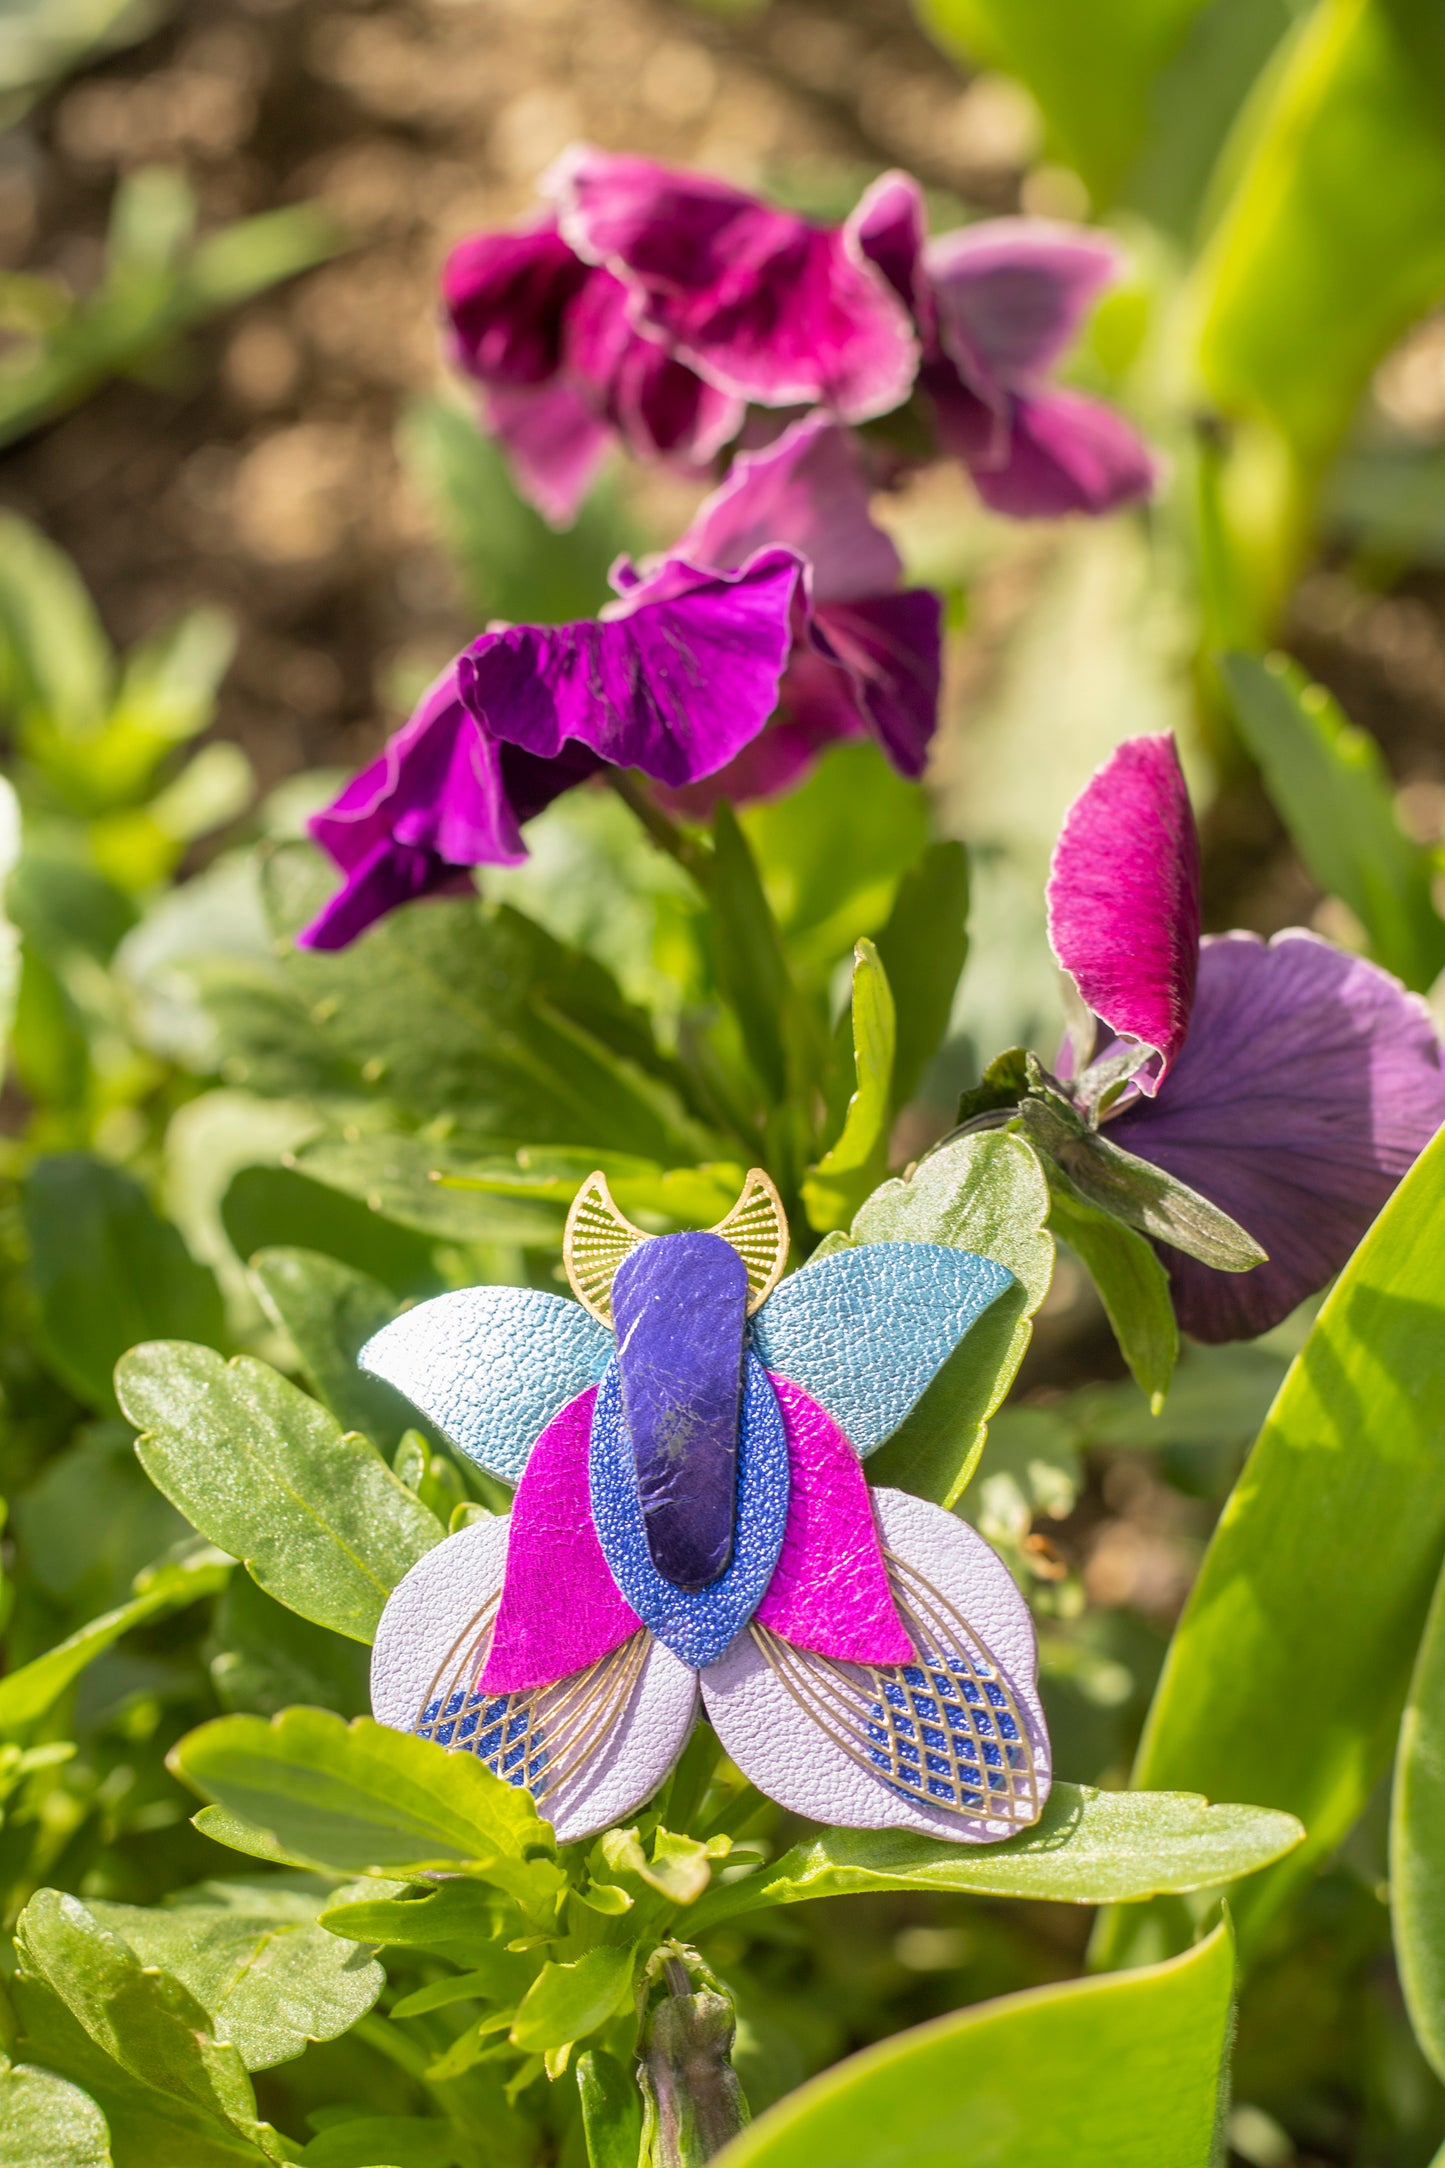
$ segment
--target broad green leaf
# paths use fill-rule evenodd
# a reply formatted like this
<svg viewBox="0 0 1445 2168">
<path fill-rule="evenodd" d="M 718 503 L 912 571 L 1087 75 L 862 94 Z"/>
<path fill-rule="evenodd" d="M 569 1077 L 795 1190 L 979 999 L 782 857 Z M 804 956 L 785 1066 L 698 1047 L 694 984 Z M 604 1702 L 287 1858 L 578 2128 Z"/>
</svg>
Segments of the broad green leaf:
<svg viewBox="0 0 1445 2168">
<path fill-rule="evenodd" d="M 888 980 L 874 944 L 863 937 L 855 946 L 851 1009 L 854 1088 L 838 1139 L 803 1181 L 802 1195 L 811 1225 L 820 1232 L 846 1228 L 860 1205 L 886 1171 L 896 1034 L 894 1002 Z"/>
<path fill-rule="evenodd" d="M 943 1243 L 997 1259 L 1014 1274 L 1017 1284 L 989 1308 L 870 1465 L 872 1480 L 896 1484 L 951 1505 L 966 1485 L 985 1440 L 987 1422 L 1011 1385 L 1030 1338 L 1031 1320 L 1051 1281 L 1054 1251 L 1047 1225 L 1050 1204 L 1048 1186 L 1036 1155 L 1022 1139 L 999 1131 L 963 1136 L 927 1155 L 907 1177 L 884 1183 L 864 1205 L 851 1226 L 853 1241 L 910 1240 Z"/>
<path fill-rule="evenodd" d="M 618 2010 L 630 1987 L 634 1953 L 630 1947 L 603 1946 L 591 1950 L 572 1963 L 546 1963 L 524 1997 L 509 2035 L 514 2045 L 537 2052 L 558 2048 L 599 2028 Z"/>
<path fill-rule="evenodd" d="M 474 1760 L 362 1718 L 348 1724 L 327 1711 L 293 1708 L 272 1722 L 242 1715 L 215 1719 L 189 1734 L 171 1753 L 173 1768 L 197 1793 L 274 1836 L 289 1854 L 313 1866 L 343 1873 L 467 1868 L 487 1879 L 536 1874 L 553 1850 L 551 1829 L 539 1819 L 530 1795 L 499 1780 Z"/>
<path fill-rule="evenodd" d="M 304 2148 L 298 2157 L 304 2168 L 376 2168 L 380 2162 L 387 2168 L 450 2168 L 460 2158 L 457 2137 L 452 2125 L 438 2118 L 361 2114 L 326 2128 Z"/>
<path fill-rule="evenodd" d="M 366 1274 L 334 1258 L 310 1250 L 280 1247 L 260 1250 L 250 1262 L 266 1308 L 291 1339 L 311 1387 L 344 1427 L 362 1431 L 388 1454 L 415 1416 L 399 1394 L 359 1370 L 356 1358 L 363 1344 L 395 1316 L 398 1306 L 390 1291 Z"/>
<path fill-rule="evenodd" d="M 1390 1895 L 1396 1963 L 1415 2035 L 1437 2074 L 1445 2076 L 1445 1575 L 1442 1571 L 1420 1647 L 1401 1729 L 1394 1776 L 1390 1848 Z"/>
<path fill-rule="evenodd" d="M 87 1153 L 68 1153 L 36 1160 L 24 1185 L 24 1211 L 30 1246 L 30 1277 L 39 1303 L 41 1336 L 46 1356 L 62 1380 L 87 1404 L 108 1414 L 117 1408 L 111 1373 L 120 1357 L 138 1341 L 169 1336 L 216 1342 L 224 1332 L 221 1300 L 212 1272 L 192 1258 L 176 1228 L 157 1214 L 141 1186 L 130 1176 Z"/>
<path fill-rule="evenodd" d="M 1284 1856 L 1302 1841 L 1301 1825 L 1288 1814 L 1246 1805 L 1213 1804 L 1196 1793 L 1114 1793 L 1055 1782 L 1038 1825 L 1001 1845 L 962 1847 L 900 1831 L 826 1830 L 802 1841 L 758 1873 L 712 1888 L 688 1915 L 688 1934 L 702 1933 L 719 1921 L 774 1905 L 876 1890 L 955 1892 L 1082 1904 L 1131 1903 L 1160 1894 L 1212 1889 Z"/>
<path fill-rule="evenodd" d="M 566 1215 L 524 1194 L 480 1192 L 469 1187 L 450 1186 L 447 1177 L 465 1176 L 477 1165 L 477 1155 L 410 1135 L 390 1134 L 321 1137 L 301 1147 L 287 1162 L 305 1177 L 360 1201 L 373 1213 L 439 1241 L 504 1244 L 553 1250 L 559 1249 Z M 598 1158 L 594 1151 L 572 1186 L 574 1191 Z"/>
<path fill-rule="evenodd" d="M 112 2157 L 105 2118 L 98 2106 L 77 2086 L 44 2069 L 22 2064 L 0 2066 L 0 2168 L 91 2168 L 112 2168 Z"/>
<path fill-rule="evenodd" d="M 1057 1166 L 1048 1166 L 1051 1201 L 1050 1227 L 1071 1245 L 1086 1266 L 1104 1303 L 1116 1340 L 1139 1387 L 1157 1415 L 1170 1384 L 1179 1342 L 1167 1272 L 1146 1237 L 1085 1199 Z"/>
<path fill-rule="evenodd" d="M 44 724 L 68 736 L 89 737 L 99 730 L 109 704 L 113 666 L 109 646 L 86 588 L 70 559 L 35 527 L 11 512 L 0 518 L 0 700 L 26 724 Z"/>
<path fill-rule="evenodd" d="M 1390 776 L 1375 739 L 1350 724 L 1322 687 L 1308 684 L 1282 657 L 1229 656 L 1220 665 L 1242 737 L 1263 771 L 1268 792 L 1308 870 L 1324 890 L 1344 900 L 1364 928 L 1373 958 L 1413 988 L 1427 992 L 1445 965 L 1445 923 L 1433 906 L 1431 886 L 1434 869 L 1431 853 L 1405 836 L 1395 816 Z"/>
<path fill-rule="evenodd" d="M 352 1900 L 343 1891 L 321 1915 L 321 1923 L 335 1933 L 362 1942 L 424 1951 L 472 1970 L 482 1965 L 520 1967 L 522 1986 L 531 1975 L 520 1954 L 497 1951 L 498 1899 L 492 1891 L 467 1878 L 450 1878 L 431 1885 L 424 1895 L 401 1898 L 378 1895 Z"/>
<path fill-rule="evenodd" d="M 312 1250 L 346 1262 L 392 1290 L 398 1297 L 440 1291 L 434 1256 L 434 1237 L 429 1238 L 371 1209 L 365 1202 L 302 1174 L 293 1165 L 244 1167 L 232 1177 L 220 1202 L 220 1222 L 237 1259 L 248 1260 L 263 1249 L 291 1247 Z"/>
<path fill-rule="evenodd" d="M 1211 2168 L 1227 2099 L 1234 1974 L 1233 1937 L 1224 1923 L 1188 1953 L 1150 1970 L 1034 1990 L 986 2002 L 894 2036 L 844 2061 L 771 2108 L 717 2156 L 718 2168 L 817 2168 L 824 2162 L 867 2168 L 906 2161 L 914 2168 L 1136 2168 Z"/>
<path fill-rule="evenodd" d="M 103 1926 L 122 1939 L 143 1966 L 161 1969 L 188 1990 L 208 2014 L 215 2038 L 231 2043 L 250 2072 L 300 2056 L 309 2041 L 337 2038 L 371 2008 L 385 1983 L 384 1971 L 361 1944 L 344 1940 L 315 1923 L 324 1897 L 275 1883 L 225 1882 L 206 1883 L 168 1897 L 162 1905 L 145 1907 L 91 1900 L 90 1910 Z"/>
<path fill-rule="evenodd" d="M 1249 1233 L 1208 1199 L 1159 1167 L 1117 1146 L 1101 1134 L 1086 1131 L 1070 1109 L 1062 1118 L 1055 1105 L 1031 1093 L 1020 1103 L 1019 1119 L 1027 1137 L 1062 1168 L 1086 1202 L 1222 1271 L 1248 1270 L 1265 1260 L 1265 1252 Z"/>
<path fill-rule="evenodd" d="M 709 876 L 714 966 L 719 986 L 736 1016 L 748 1057 L 771 1104 L 777 1104 L 815 1075 L 821 1048 L 821 1029 L 808 1030 L 812 1012 L 794 985 L 777 924 L 766 897 L 752 850 L 730 806 L 723 800 L 714 817 L 714 851 Z"/>
<path fill-rule="evenodd" d="M 211 1350 L 180 1342 L 154 1342 L 132 1350 L 117 1368 L 117 1386 L 125 1413 L 141 1433 L 136 1450 L 151 1479 L 210 1541 L 242 1560 L 262 1588 L 305 1617 L 362 1642 L 371 1640 L 385 1599 L 407 1570 L 443 1536 L 440 1522 L 397 1478 L 367 1439 L 344 1433 L 328 1412 L 264 1363 L 243 1357 L 228 1364 Z"/>
<path fill-rule="evenodd" d="M 926 1067 L 945 1039 L 959 978 L 968 955 L 969 871 L 966 848 L 957 841 L 933 843 L 900 882 L 890 915 L 877 936 L 877 951 L 895 998 L 896 1038 L 891 1100 L 895 1109 L 912 1099 Z"/>
<path fill-rule="evenodd" d="M 576 2071 L 589 2168 L 637 2168 L 640 2150 L 642 2117 L 640 2094 L 632 2072 L 605 2050 L 587 2050 L 577 2060 Z"/>
<path fill-rule="evenodd" d="M 95 1658 L 131 1629 L 222 1589 L 230 1576 L 231 1563 L 200 1545 L 192 1557 L 163 1565 L 149 1579 L 149 1585 L 127 1603 L 87 1623 L 48 1651 L 0 1679 L 0 1735 L 20 1730 L 42 1717 L 58 1697 Z"/>
<path fill-rule="evenodd" d="M 233 1574 L 213 1617 L 211 1639 L 216 1652 L 208 1659 L 211 1679 L 223 1709 L 269 1717 L 298 1702 L 328 1708 L 350 1717 L 369 1711 L 369 1661 L 366 1647 L 347 1637 L 317 1625 L 269 1597 L 247 1573 Z"/>
<path fill-rule="evenodd" d="M 1390 1759 L 1412 1665 L 1445 1549 L 1445 1445 L 1438 1414 L 1445 1397 L 1445 1136 L 1443 1132 L 1407 1176 L 1341 1275 L 1290 1371 L 1215 1532 L 1164 1667 L 1136 1762 L 1134 1782 L 1148 1789 L 1198 1787 L 1212 1796 L 1242 1796 L 1298 1815 L 1309 1835 L 1290 1858 L 1238 1893 L 1235 1907 L 1246 1943 L 1255 1943 L 1272 1913 L 1349 1831 Z"/>
</svg>

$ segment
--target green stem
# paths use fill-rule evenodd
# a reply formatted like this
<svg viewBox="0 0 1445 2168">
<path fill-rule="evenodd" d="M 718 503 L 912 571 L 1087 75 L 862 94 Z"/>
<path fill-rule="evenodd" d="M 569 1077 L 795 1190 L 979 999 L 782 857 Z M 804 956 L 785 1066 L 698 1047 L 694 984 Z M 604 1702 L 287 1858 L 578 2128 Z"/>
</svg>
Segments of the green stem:
<svg viewBox="0 0 1445 2168">
<path fill-rule="evenodd" d="M 608 784 L 629 808 L 651 839 L 686 871 L 705 895 L 710 891 L 713 855 L 709 846 L 699 837 L 690 834 L 662 810 L 645 781 L 633 771 L 609 768 L 604 771 Z"/>
</svg>

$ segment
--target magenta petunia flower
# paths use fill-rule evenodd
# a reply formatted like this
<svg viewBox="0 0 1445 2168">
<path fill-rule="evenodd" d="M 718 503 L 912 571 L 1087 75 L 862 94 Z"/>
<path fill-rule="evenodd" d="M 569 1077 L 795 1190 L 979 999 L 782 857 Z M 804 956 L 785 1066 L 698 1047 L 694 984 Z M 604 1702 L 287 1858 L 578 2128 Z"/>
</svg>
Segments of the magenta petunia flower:
<svg viewBox="0 0 1445 2168">
<path fill-rule="evenodd" d="M 310 832 L 346 876 L 340 890 L 297 938 L 302 946 L 339 949 L 400 902 L 470 887 L 468 867 L 515 862 L 525 855 L 519 827 L 564 791 L 605 765 L 638 769 L 678 791 L 723 769 L 762 731 L 776 705 L 803 565 L 794 551 L 773 548 L 755 553 L 736 570 L 711 572 L 668 559 L 647 589 L 635 588 L 608 605 L 601 618 L 567 625 L 494 627 L 472 644 L 428 691 L 416 712 L 379 757 L 310 823 Z"/>
<path fill-rule="evenodd" d="M 820 412 L 793 423 L 770 447 L 737 457 L 727 481 L 708 498 L 665 562 L 615 572 L 635 598 L 676 577 L 679 563 L 720 572 L 737 569 L 770 543 L 795 549 L 805 568 L 793 605 L 793 640 L 773 722 L 724 768 L 674 795 L 683 810 L 704 816 L 721 797 L 737 802 L 775 795 L 801 778 L 823 747 L 869 734 L 901 773 L 915 778 L 922 772 L 937 719 L 941 664 L 941 603 L 930 590 L 900 588 L 902 565 L 890 537 L 872 520 L 865 467 L 855 437 Z"/>
<path fill-rule="evenodd" d="M 1060 1067 L 1084 1103 L 1092 1097 L 1087 1064 L 1109 1062 L 1108 1077 L 1131 1071 L 1126 1089 L 1101 1114 L 1107 1138 L 1207 1198 L 1255 1238 L 1268 1258 L 1247 1272 L 1223 1272 L 1163 1245 L 1181 1325 L 1200 1341 L 1225 1341 L 1265 1332 L 1339 1271 L 1401 1178 L 1445 1118 L 1441 1047 L 1424 1003 L 1377 966 L 1296 928 L 1266 942 L 1247 932 L 1200 940 L 1198 842 L 1172 736 L 1129 740 L 1101 767 L 1069 811 L 1055 854 L 1047 894 L 1054 953 L 1105 1030 L 1103 1044 L 1067 1046 Z"/>
<path fill-rule="evenodd" d="M 1143 442 L 1111 407 L 1048 383 L 1049 372 L 1072 342 L 1093 302 L 1117 273 L 1117 253 L 1100 235 L 1040 219 L 1010 218 L 986 221 L 928 240 L 921 191 L 908 175 L 893 172 L 879 181 L 859 208 L 858 242 L 912 312 L 923 350 L 917 385 L 941 448 L 967 465 L 980 496 L 995 510 L 1016 517 L 1050 517 L 1075 512 L 1099 514 L 1151 491 L 1156 466 Z"/>
<path fill-rule="evenodd" d="M 471 237 L 455 247 L 443 271 L 442 287 L 452 353 L 459 367 L 482 387 L 483 420 L 504 448 L 519 491 L 557 526 L 571 522 L 614 437 L 644 460 L 663 460 L 690 472 L 704 471 L 722 445 L 735 434 L 743 415 L 743 401 L 706 382 L 658 340 L 637 330 L 627 289 L 609 271 L 584 262 L 560 235 L 555 219 L 546 218 L 519 230 Z"/>
</svg>

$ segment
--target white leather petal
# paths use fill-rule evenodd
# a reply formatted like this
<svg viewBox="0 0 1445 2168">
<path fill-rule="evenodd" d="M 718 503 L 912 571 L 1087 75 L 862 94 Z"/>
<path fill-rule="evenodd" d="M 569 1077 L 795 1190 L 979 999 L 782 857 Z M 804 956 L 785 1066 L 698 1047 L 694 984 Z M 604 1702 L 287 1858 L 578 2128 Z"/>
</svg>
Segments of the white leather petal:
<svg viewBox="0 0 1445 2168">
<path fill-rule="evenodd" d="M 821 1823 L 858 1828 L 900 1827 L 957 1843 L 994 1842 L 1017 1833 L 1020 1820 L 984 1812 L 972 1817 L 906 1794 L 847 1750 L 813 1717 L 779 1676 L 750 1631 L 742 1631 L 721 1659 L 700 1674 L 705 1710 L 727 1752 L 763 1792 L 791 1811 Z M 1037 1643 L 1031 1615 L 1005 1564 L 969 1525 L 936 1505 L 886 1487 L 872 1493 L 884 1545 L 911 1573 L 922 1577 L 964 1619 L 1005 1680 L 1027 1731 L 1037 1808 L 1047 1798 L 1051 1767 L 1048 1735 L 1037 1691 Z M 858 1682 L 876 1681 L 881 1675 L 846 1665 L 838 1669 Z"/>
</svg>

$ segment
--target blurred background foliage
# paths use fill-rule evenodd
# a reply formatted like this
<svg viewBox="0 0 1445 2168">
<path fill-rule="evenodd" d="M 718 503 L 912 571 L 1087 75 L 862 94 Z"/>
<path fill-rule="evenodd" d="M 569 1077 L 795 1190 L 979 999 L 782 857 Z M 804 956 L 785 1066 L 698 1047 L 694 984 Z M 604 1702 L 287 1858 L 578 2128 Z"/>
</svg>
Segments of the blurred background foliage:
<svg viewBox="0 0 1445 2168">
<path fill-rule="evenodd" d="M 1017 0 L 682 5 L 682 0 L 206 0 L 173 8 L 11 1 L 0 14 L 0 445 L 0 714 L 6 739 L 0 997 L 8 1046 L 0 1134 L 0 1487 L 5 1499 L 0 1864 L 7 1921 L 46 1883 L 105 1907 L 148 1905 L 244 1866 L 196 1831 L 166 1750 L 218 1711 L 365 1707 L 363 1651 L 286 1609 L 204 1543 L 140 1470 L 110 1375 L 134 1341 L 171 1336 L 265 1356 L 369 1435 L 442 1520 L 489 1499 L 486 1482 L 350 1371 L 349 1354 L 403 1299 L 479 1279 L 548 1281 L 566 1199 L 601 1155 L 623 1209 L 668 1226 L 716 1217 L 767 1118 L 769 1048 L 743 1044 L 718 998 L 738 966 L 713 945 L 695 891 L 608 793 L 575 792 L 531 826 L 529 864 L 482 884 L 502 907 L 455 969 L 507 975 L 511 992 L 422 1042 L 427 936 L 402 932 L 384 963 L 278 954 L 315 881 L 302 822 L 488 617 L 568 618 L 597 606 L 612 556 L 668 540 L 698 492 L 619 468 L 560 538 L 518 502 L 437 359 L 434 273 L 452 239 L 525 210 L 538 171 L 574 136 L 699 163 L 828 214 L 892 162 L 919 173 L 943 218 L 1010 211 L 1104 220 L 1128 246 L 1131 272 L 1097 311 L 1075 373 L 1128 408 L 1167 454 L 1168 486 L 1147 514 L 1082 526 L 1012 528 L 979 510 L 957 473 L 932 473 L 881 507 L 913 574 L 948 591 L 952 625 L 946 718 L 926 792 L 898 782 L 867 747 L 838 749 L 785 805 L 751 808 L 740 824 L 809 1014 L 835 1132 L 854 1081 L 846 1002 L 853 942 L 868 935 L 901 976 L 918 880 L 949 896 L 957 940 L 906 993 L 917 1041 L 899 1056 L 892 1162 L 911 1160 L 997 1047 L 1054 1044 L 1061 1014 L 1042 928 L 1041 880 L 1063 808 L 1110 747 L 1138 730 L 1178 729 L 1202 816 L 1209 925 L 1314 924 L 1440 1000 L 1445 794 L 1445 29 L 1431 0 Z M 1164 1652 L 1217 1516 L 1310 1318 L 1247 1348 L 1188 1350 L 1160 1418 L 1127 1380 L 1090 1281 L 1066 1252 L 965 1507 L 1032 1591 L 1059 1769 L 1078 1782 L 1124 1783 Z M 1390 1948 L 1387 1803 L 1381 1791 L 1258 1940 L 1242 2008 L 1230 2142 L 1239 2161 L 1424 2168 L 1445 2138 L 1445 2093 L 1407 2019 Z M 876 1894 L 718 1927 L 707 1952 L 740 1998 L 739 2070 L 757 2107 L 857 2045 L 978 1998 L 1074 1975 L 1085 1961 L 1087 1914 L 1015 1900 Z M 412 2120 L 428 2099 L 414 2060 L 378 2053 L 379 2017 L 258 2073 L 262 2109 L 345 2168 L 336 2108 Z M 593 1062 L 586 1099 L 540 1104 L 516 1035 L 563 1034 Z M 299 1877 L 290 1925 L 304 1931 L 320 1899 Z"/>
</svg>

